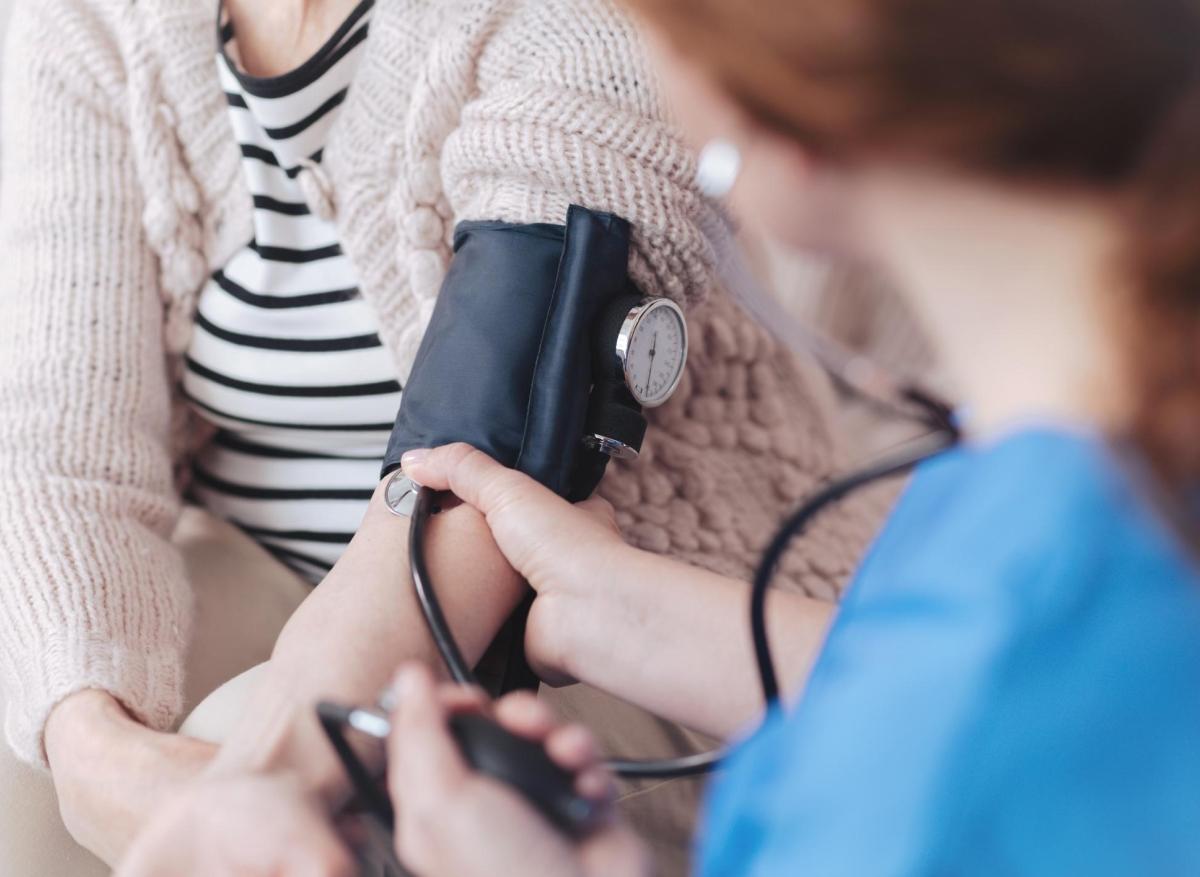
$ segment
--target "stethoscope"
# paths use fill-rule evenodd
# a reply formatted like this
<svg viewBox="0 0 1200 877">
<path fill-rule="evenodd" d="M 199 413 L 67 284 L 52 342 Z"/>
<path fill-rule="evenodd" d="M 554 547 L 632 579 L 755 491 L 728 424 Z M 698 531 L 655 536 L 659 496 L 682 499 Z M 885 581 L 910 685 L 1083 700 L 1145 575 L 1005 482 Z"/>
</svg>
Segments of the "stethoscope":
<svg viewBox="0 0 1200 877">
<path fill-rule="evenodd" d="M 915 383 L 894 376 L 884 368 L 800 324 L 758 286 L 735 250 L 723 262 L 724 281 L 744 306 L 784 345 L 813 357 L 842 389 L 927 430 L 924 434 L 861 469 L 828 482 L 802 503 L 776 531 L 759 561 L 748 596 L 748 612 L 759 681 L 767 711 L 779 704 L 781 697 L 777 671 L 766 627 L 766 602 L 772 580 L 788 547 L 821 512 L 858 490 L 882 480 L 899 476 L 959 443 L 960 433 L 952 408 Z M 570 794 L 570 779 L 556 770 L 539 747 L 506 738 L 488 721 L 464 715 L 451 719 L 451 731 L 467 752 L 473 747 L 485 753 L 467 758 L 475 766 L 517 787 L 553 822 L 568 833 L 581 833 L 593 817 L 588 803 Z M 427 526 L 438 509 L 439 495 L 428 488 L 420 488 L 412 511 L 409 544 L 412 584 L 433 641 L 454 682 L 478 686 L 474 672 L 462 654 L 443 611 L 425 555 Z M 349 708 L 325 702 L 317 707 L 320 721 L 356 790 L 359 800 L 389 829 L 393 818 L 392 805 L 345 736 L 347 726 L 381 740 L 390 734 L 387 702 L 377 708 Z M 724 748 L 673 758 L 642 760 L 616 757 L 607 761 L 608 768 L 621 778 L 664 779 L 704 775 L 718 768 L 727 752 Z"/>
<path fill-rule="evenodd" d="M 906 398 L 911 403 L 926 406 L 931 433 L 906 449 L 872 465 L 828 483 L 806 501 L 782 525 L 771 540 L 758 565 L 749 594 L 749 614 L 759 681 L 767 709 L 779 704 L 780 694 L 777 672 L 766 627 L 766 598 L 781 559 L 789 546 L 823 510 L 874 482 L 901 475 L 957 443 L 959 434 L 949 414 L 935 401 L 914 390 Z M 442 610 L 423 552 L 426 527 L 438 503 L 436 492 L 422 487 L 417 499 L 410 531 L 410 554 L 413 584 L 426 621 L 442 659 L 455 682 L 478 686 L 478 681 L 459 650 Z M 715 770 L 724 758 L 725 749 L 714 750 L 675 758 L 644 760 L 617 758 L 607 760 L 607 767 L 619 777 L 665 779 L 701 775 Z"/>
</svg>

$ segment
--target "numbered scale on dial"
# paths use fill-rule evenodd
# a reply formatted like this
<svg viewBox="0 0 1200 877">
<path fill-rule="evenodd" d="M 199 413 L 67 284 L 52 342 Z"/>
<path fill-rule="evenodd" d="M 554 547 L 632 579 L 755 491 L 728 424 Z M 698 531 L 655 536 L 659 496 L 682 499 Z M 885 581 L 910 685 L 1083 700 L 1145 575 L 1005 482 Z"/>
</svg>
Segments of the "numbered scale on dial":
<svg viewBox="0 0 1200 877">
<path fill-rule="evenodd" d="M 628 460 L 638 458 L 647 423 L 641 410 L 659 406 L 668 401 L 678 386 L 683 375 L 688 353 L 688 338 L 685 318 L 680 308 L 670 299 L 626 296 L 613 303 L 602 318 L 596 348 L 599 355 L 599 377 L 594 388 L 585 445 L 607 456 Z"/>
<path fill-rule="evenodd" d="M 639 404 L 646 408 L 661 406 L 671 397 L 682 377 L 687 355 L 687 329 L 682 311 L 673 301 L 663 298 L 649 299 L 630 312 L 618 335 L 616 351 L 623 370 L 626 386 Z"/>
</svg>

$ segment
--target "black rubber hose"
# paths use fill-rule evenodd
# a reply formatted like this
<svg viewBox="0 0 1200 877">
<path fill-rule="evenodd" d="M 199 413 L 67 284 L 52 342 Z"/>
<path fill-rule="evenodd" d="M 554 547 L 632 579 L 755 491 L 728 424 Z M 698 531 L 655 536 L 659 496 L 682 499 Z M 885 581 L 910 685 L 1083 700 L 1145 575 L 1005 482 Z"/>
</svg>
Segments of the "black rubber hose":
<svg viewBox="0 0 1200 877">
<path fill-rule="evenodd" d="M 394 825 L 395 814 L 389 798 L 381 789 L 376 779 L 372 777 L 345 737 L 345 730 L 349 725 L 350 709 L 334 703 L 322 702 L 317 705 L 317 714 L 321 725 L 352 783 L 361 802 L 390 833 Z"/>
<path fill-rule="evenodd" d="M 801 506 L 772 539 L 756 570 L 750 600 L 750 617 L 756 660 L 765 703 L 769 707 L 779 700 L 779 685 L 766 628 L 765 611 L 766 597 L 780 559 L 789 545 L 822 510 L 856 490 L 873 482 L 901 474 L 957 443 L 958 433 L 945 407 L 926 399 L 911 397 L 918 404 L 939 407 L 930 414 L 936 433 L 916 448 L 830 483 Z M 440 606 L 424 557 L 425 529 L 436 503 L 436 494 L 428 488 L 421 488 L 415 505 L 410 530 L 410 557 L 414 586 L 433 639 L 453 678 L 462 684 L 476 684 L 474 674 L 463 658 Z M 628 778 L 672 778 L 696 776 L 710 772 L 718 767 L 725 753 L 722 749 L 679 757 L 653 760 L 613 759 L 606 764 L 617 775 Z"/>
<path fill-rule="evenodd" d="M 430 489 L 423 487 L 419 490 L 411 518 L 409 538 L 409 555 L 413 585 L 424 617 L 437 649 L 454 680 L 460 684 L 477 685 L 477 680 L 472 670 L 463 657 L 436 595 L 428 569 L 424 552 L 426 527 L 433 514 L 436 503 L 436 493 Z"/>
<path fill-rule="evenodd" d="M 922 442 L 916 450 L 886 459 L 876 464 L 828 484 L 799 508 L 776 533 L 762 556 L 754 578 L 750 602 L 750 622 L 761 687 L 765 704 L 769 707 L 779 700 L 780 692 L 777 675 L 766 626 L 766 599 L 779 562 L 790 544 L 822 510 L 857 490 L 878 481 L 906 473 L 920 463 L 942 452 L 957 442 L 957 435 L 940 432 L 928 442 Z"/>
</svg>

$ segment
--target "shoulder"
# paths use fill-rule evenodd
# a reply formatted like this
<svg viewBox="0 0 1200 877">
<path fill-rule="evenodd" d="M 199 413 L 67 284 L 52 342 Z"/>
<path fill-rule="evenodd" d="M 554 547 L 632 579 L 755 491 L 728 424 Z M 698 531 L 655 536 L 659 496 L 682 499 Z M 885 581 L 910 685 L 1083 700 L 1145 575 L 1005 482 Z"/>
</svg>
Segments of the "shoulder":
<svg viewBox="0 0 1200 877">
<path fill-rule="evenodd" d="M 1184 711 L 1200 722 L 1196 667 L 1200 667 L 1200 575 L 1153 494 L 1149 478 L 1134 459 L 1096 435 L 1030 431 L 981 450 L 965 450 L 931 466 L 914 481 L 906 529 L 886 537 L 893 541 L 873 561 L 850 603 L 847 619 L 888 619 L 887 630 L 908 629 L 907 642 L 895 643 L 898 653 L 925 655 L 945 686 L 961 680 L 961 690 L 978 693 L 962 702 L 983 717 L 973 728 L 989 727 L 1000 777 L 1003 765 L 1082 734 L 1109 743 L 1166 728 L 1167 717 Z M 850 645 L 863 645 L 853 623 L 839 635 Z"/>
<path fill-rule="evenodd" d="M 944 675 L 996 681 L 1012 678 L 1015 692 L 1037 679 L 1050 680 L 1086 671 L 1116 672 L 1127 658 L 1133 670 L 1148 641 L 1183 649 L 1193 639 L 1200 649 L 1200 578 L 1136 475 L 1106 443 L 1094 437 L 1065 434 L 1026 433 L 982 449 L 961 449 L 925 467 L 914 479 L 847 597 L 829 645 L 854 652 L 886 638 L 897 653 L 927 656 L 933 665 L 946 658 Z M 1055 661 L 1055 654 L 1073 656 L 1070 662 Z"/>
<path fill-rule="evenodd" d="M 172 37 L 186 31 L 191 39 L 196 30 L 179 25 L 211 15 L 216 4 L 192 0 L 17 0 L 13 8 L 5 53 L 5 80 L 24 77 L 26 81 L 52 81 L 82 97 L 101 96 L 110 101 L 118 97 L 130 79 L 155 51 L 147 51 L 157 40 Z"/>
<path fill-rule="evenodd" d="M 126 0 L 16 0 L 13 7 L 13 21 L 31 20 L 43 25 L 56 26 L 70 32 L 81 30 L 97 33 L 102 32 L 108 27 L 107 23 L 123 14 L 131 4 Z"/>
<path fill-rule="evenodd" d="M 449 81 L 455 88 L 426 89 L 428 100 L 447 116 L 447 93 L 461 97 L 441 154 L 449 201 L 463 218 L 496 218 L 521 222 L 561 222 L 569 203 L 618 214 L 633 223 L 632 279 L 643 289 L 693 304 L 704 297 L 710 284 L 711 246 L 707 235 L 723 226 L 714 207 L 694 187 L 694 160 L 665 110 L 659 83 L 652 73 L 636 26 L 615 4 L 603 0 L 481 0 L 460 3 L 443 12 L 445 24 L 431 50 L 432 82 Z M 442 75 L 447 69 L 463 72 L 458 80 Z"/>
<path fill-rule="evenodd" d="M 1036 558 L 1044 575 L 1028 575 L 1029 581 L 1051 583 L 1058 589 L 1071 581 L 1095 597 L 1101 581 L 1113 589 L 1131 589 L 1146 595 L 1137 579 L 1152 575 L 1160 579 L 1169 573 L 1176 581 L 1194 577 L 1184 549 L 1166 515 L 1153 478 L 1140 457 L 1094 433 L 1032 429 L 1016 435 L 977 455 L 961 490 L 979 495 L 979 506 L 1004 524 L 1010 552 Z"/>
<path fill-rule="evenodd" d="M 435 76 L 470 69 L 476 98 L 527 95 L 539 88 L 562 104 L 565 95 L 602 102 L 609 114 L 625 110 L 644 119 L 662 116 L 657 85 L 652 78 L 640 33 L 629 16 L 611 0 L 460 0 L 444 3 L 414 0 L 404 23 L 410 33 L 423 35 L 426 59 Z"/>
<path fill-rule="evenodd" d="M 17 0 L 13 8 L 6 55 L 21 54 L 25 61 L 46 64 L 57 62 L 66 64 L 89 59 L 99 64 L 109 62 L 119 54 L 119 23 L 127 5 L 116 0 Z M 55 52 L 47 52 L 48 47 L 55 47 Z"/>
<path fill-rule="evenodd" d="M 481 75 L 528 81 L 539 81 L 556 90 L 565 89 L 604 101 L 609 107 L 624 108 L 645 118 L 661 115 L 657 89 L 650 78 L 641 36 L 626 12 L 607 0 L 513 0 L 502 17 L 481 60 Z"/>
<path fill-rule="evenodd" d="M 970 566 L 970 580 L 981 581 L 993 576 L 1036 584 L 1052 571 L 1082 570 L 1084 561 L 1094 564 L 1113 558 L 1129 541 L 1163 529 L 1146 495 L 1137 489 L 1135 475 L 1104 440 L 1089 434 L 1037 429 L 1023 431 L 985 446 L 957 448 L 919 467 L 878 546 L 914 560 L 972 556 L 980 562 Z M 915 531 L 921 531 L 924 537 L 914 540 Z"/>
<path fill-rule="evenodd" d="M 1139 873 L 1140 869 L 1065 867 L 1071 860 L 1104 862 L 1100 840 L 1117 842 L 1107 852 L 1134 853 L 1153 833 L 1194 850 L 1194 821 L 1200 813 L 1200 750 L 1193 745 L 1200 707 L 1200 582 L 1111 450 L 1103 442 L 1081 437 L 1028 435 L 986 449 L 958 451 L 924 470 L 909 490 L 907 530 L 877 553 L 853 590 L 811 677 L 794 729 L 805 738 L 804 752 L 788 769 L 790 778 L 804 777 L 810 789 L 828 786 L 861 795 L 854 813 L 828 831 L 796 835 L 831 856 L 872 824 L 903 828 L 876 840 L 876 861 L 952 863 L 975 858 L 999 837 L 1029 841 L 1021 856 L 1037 853 L 1036 839 L 1054 835 L 1064 856 L 1062 869 L 1024 868 L 1032 873 Z M 801 799 L 814 818 L 836 803 L 807 793 Z"/>
</svg>

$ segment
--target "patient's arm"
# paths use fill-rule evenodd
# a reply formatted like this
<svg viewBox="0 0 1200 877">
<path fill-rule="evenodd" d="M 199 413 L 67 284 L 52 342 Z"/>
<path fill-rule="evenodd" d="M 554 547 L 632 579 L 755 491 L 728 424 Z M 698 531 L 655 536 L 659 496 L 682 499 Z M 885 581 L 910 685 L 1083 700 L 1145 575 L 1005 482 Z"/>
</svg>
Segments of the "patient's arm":
<svg viewBox="0 0 1200 877">
<path fill-rule="evenodd" d="M 315 718 L 313 706 L 321 698 L 350 703 L 374 703 L 401 661 L 414 658 L 441 666 L 412 590 L 407 551 L 408 521 L 388 512 L 379 486 L 361 526 L 337 565 L 285 625 L 250 704 L 217 757 L 220 767 L 268 768 L 288 765 L 335 800 L 344 789 L 341 769 Z M 524 585 L 499 553 L 481 514 L 465 505 L 438 514 L 429 526 L 429 569 L 441 584 L 440 596 L 466 659 L 476 662 L 522 595 Z"/>
<path fill-rule="evenodd" d="M 451 491 L 484 514 L 501 551 L 537 592 L 525 634 L 528 654 L 545 679 L 560 674 L 586 682 L 665 717 L 717 736 L 730 736 L 747 726 L 763 709 L 748 622 L 750 586 L 667 557 L 635 549 L 620 539 L 607 504 L 597 499 L 574 507 L 528 477 L 461 443 L 430 451 L 414 451 L 404 457 L 405 471 L 422 484 Z M 783 692 L 793 695 L 800 689 L 822 644 L 834 607 L 791 591 L 774 590 L 767 601 L 768 628 Z"/>
</svg>

